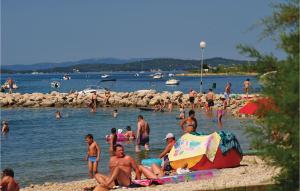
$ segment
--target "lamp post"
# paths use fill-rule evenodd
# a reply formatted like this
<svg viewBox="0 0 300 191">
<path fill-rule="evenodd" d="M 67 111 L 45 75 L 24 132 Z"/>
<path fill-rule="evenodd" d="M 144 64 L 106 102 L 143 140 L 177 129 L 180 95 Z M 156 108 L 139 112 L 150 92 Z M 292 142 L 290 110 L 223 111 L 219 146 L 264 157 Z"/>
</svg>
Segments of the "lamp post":
<svg viewBox="0 0 300 191">
<path fill-rule="evenodd" d="M 206 42 L 202 41 L 200 43 L 201 53 L 202 57 L 201 58 L 201 78 L 200 89 L 200 93 L 202 93 L 202 89 L 203 83 L 202 79 L 203 69 L 203 55 L 204 49 L 206 46 Z"/>
</svg>

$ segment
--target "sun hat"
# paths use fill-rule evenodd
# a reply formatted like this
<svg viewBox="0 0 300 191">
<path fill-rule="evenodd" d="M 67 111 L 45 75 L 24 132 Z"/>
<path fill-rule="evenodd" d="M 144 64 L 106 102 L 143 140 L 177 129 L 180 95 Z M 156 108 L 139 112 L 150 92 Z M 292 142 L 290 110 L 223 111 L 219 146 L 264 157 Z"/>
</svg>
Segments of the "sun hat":
<svg viewBox="0 0 300 191">
<path fill-rule="evenodd" d="M 174 138 L 174 135 L 172 133 L 168 133 L 164 139 L 166 140 L 166 139 L 170 138 Z"/>
</svg>

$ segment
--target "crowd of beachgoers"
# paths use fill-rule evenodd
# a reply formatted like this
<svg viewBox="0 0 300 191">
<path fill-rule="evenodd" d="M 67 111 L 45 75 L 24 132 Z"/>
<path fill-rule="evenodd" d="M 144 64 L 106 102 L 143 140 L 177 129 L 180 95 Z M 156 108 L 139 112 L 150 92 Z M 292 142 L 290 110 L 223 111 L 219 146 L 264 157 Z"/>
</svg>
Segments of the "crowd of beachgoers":
<svg viewBox="0 0 300 191">
<path fill-rule="evenodd" d="M 67 94 L 55 92 L 48 94 L 17 94 L 19 93 L 0 94 L 0 99 L 1 107 L 12 107 L 16 106 L 21 107 L 49 107 L 84 106 L 90 108 L 90 112 L 97 112 L 97 108 L 101 106 L 137 106 L 141 109 L 156 112 L 172 112 L 175 106 L 179 108 L 179 112 L 177 118 L 181 120 L 180 125 L 183 134 L 191 134 L 197 132 L 197 121 L 195 111 L 199 108 L 208 113 L 216 113 L 217 119 L 218 127 L 222 128 L 222 121 L 225 111 L 229 111 L 238 116 L 238 109 L 244 105 L 247 101 L 257 98 L 257 95 L 249 95 L 250 82 L 247 79 L 244 83 L 245 94 L 241 95 L 231 95 L 231 84 L 227 83 L 224 94 L 216 95 L 211 88 L 206 94 L 198 93 L 191 89 L 187 95 L 180 92 L 169 93 L 169 92 L 158 93 L 154 91 L 141 91 L 130 93 L 121 93 L 106 91 L 102 94 L 95 92 L 87 95 L 83 95 L 76 93 Z M 114 128 L 111 129 L 111 134 L 105 138 L 110 145 L 109 149 L 110 157 L 109 165 L 110 175 L 105 175 L 98 172 L 98 164 L 101 153 L 101 149 L 94 139 L 92 134 L 86 134 L 85 139 L 88 147 L 85 159 L 88 161 L 88 174 L 90 179 L 95 179 L 98 184 L 94 184 L 81 188 L 82 185 L 70 190 L 92 190 L 96 191 L 113 189 L 123 187 L 138 187 L 153 184 L 164 184 L 160 177 L 178 174 L 191 173 L 186 164 L 174 170 L 167 156 L 176 143 L 175 137 L 171 131 L 165 137 L 166 143 L 165 147 L 158 157 L 162 161 L 162 164 L 152 163 L 146 167 L 137 163 L 133 158 L 125 153 L 125 149 L 123 145 L 118 143 L 119 139 L 134 140 L 136 145 L 135 152 L 141 152 L 141 146 L 147 151 L 150 150 L 149 142 L 150 132 L 150 125 L 142 115 L 137 115 L 137 128 L 136 132 L 131 131 L 131 127 L 127 127 L 127 132 L 123 134 Z M 19 190 L 19 186 L 14 179 L 14 173 L 12 169 L 6 168 L 2 172 L 1 188 L 12 191 Z M 2 121 L 2 133 L 5 134 L 9 133 L 9 121 Z M 118 117 L 118 111 L 116 108 L 112 113 L 113 117 Z M 61 113 L 57 111 L 54 116 L 58 119 L 62 117 Z M 34 189 L 39 190 L 34 186 L 30 186 L 24 190 Z M 271 178 L 269 175 L 265 182 L 271 183 Z M 44 185 L 45 190 L 49 190 L 49 185 Z M 132 178 L 132 170 L 134 174 Z M 54 190 L 59 188 L 51 188 Z M 69 190 L 67 188 L 61 190 Z M 144 180 L 151 180 L 150 182 Z M 37 187 L 41 190 L 44 189 Z M 144 181 L 141 181 L 142 177 Z"/>
</svg>

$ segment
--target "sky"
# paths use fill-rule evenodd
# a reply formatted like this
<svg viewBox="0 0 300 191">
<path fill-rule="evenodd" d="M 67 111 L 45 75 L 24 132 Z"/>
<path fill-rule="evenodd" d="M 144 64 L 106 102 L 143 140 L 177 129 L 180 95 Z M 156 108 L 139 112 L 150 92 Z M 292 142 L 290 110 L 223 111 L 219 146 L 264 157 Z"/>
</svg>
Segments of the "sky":
<svg viewBox="0 0 300 191">
<path fill-rule="evenodd" d="M 45 62 L 56 62 L 73 61 L 92 58 L 105 58 L 109 57 L 125 59 L 132 58 L 168 58 L 201 59 L 201 50 L 199 46 L 199 41 L 205 41 L 204 58 L 220 57 L 234 59 L 250 59 L 247 57 L 239 54 L 236 45 L 240 43 L 245 43 L 255 47 L 259 50 L 266 53 L 272 52 L 278 57 L 283 56 L 281 52 L 275 48 L 275 43 L 268 39 L 260 41 L 261 28 L 249 30 L 256 23 L 273 12 L 270 6 L 275 1 L 265 0 L 192 0 L 185 1 L 181 0 L 68 0 L 1 0 L 1 65 L 30 64 Z"/>
</svg>

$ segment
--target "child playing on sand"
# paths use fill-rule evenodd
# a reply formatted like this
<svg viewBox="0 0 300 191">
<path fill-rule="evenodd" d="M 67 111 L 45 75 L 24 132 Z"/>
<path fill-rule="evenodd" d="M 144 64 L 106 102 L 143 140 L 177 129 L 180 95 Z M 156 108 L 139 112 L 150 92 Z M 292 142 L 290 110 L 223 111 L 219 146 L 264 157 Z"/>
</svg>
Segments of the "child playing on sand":
<svg viewBox="0 0 300 191">
<path fill-rule="evenodd" d="M 88 161 L 89 175 L 90 178 L 93 178 L 96 173 L 98 172 L 97 169 L 100 156 L 101 151 L 100 148 L 97 143 L 93 140 L 93 135 L 91 134 L 89 134 L 85 136 L 85 139 L 88 145 L 87 146 L 87 154 L 85 158 L 85 160 L 87 160 Z"/>
</svg>

